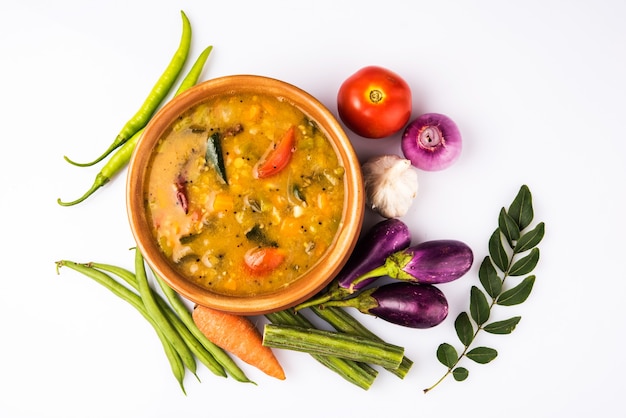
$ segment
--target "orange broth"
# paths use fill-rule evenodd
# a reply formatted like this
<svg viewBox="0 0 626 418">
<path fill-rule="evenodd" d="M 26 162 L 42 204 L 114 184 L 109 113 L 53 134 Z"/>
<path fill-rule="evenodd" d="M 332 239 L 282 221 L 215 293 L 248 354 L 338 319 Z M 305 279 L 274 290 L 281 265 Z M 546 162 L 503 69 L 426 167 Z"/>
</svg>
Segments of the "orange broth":
<svg viewBox="0 0 626 418">
<path fill-rule="evenodd" d="M 291 104 L 275 97 L 256 94 L 233 94 L 209 99 L 189 109 L 165 132 L 157 145 L 148 170 L 147 211 L 153 234 L 162 250 L 179 272 L 198 285 L 220 294 L 244 296 L 273 292 L 295 281 L 316 264 L 332 244 L 341 221 L 344 202 L 344 171 L 330 141 L 304 113 Z M 295 127 L 295 142 L 288 165 L 276 174 L 266 178 L 255 178 L 255 167 L 281 140 L 290 127 Z M 277 248 L 286 257 L 277 267 L 268 272 L 253 272 L 244 261 L 247 253 L 261 247 Z M 227 183 L 222 180 L 216 167 L 206 155 L 208 137 L 218 131 Z"/>
</svg>

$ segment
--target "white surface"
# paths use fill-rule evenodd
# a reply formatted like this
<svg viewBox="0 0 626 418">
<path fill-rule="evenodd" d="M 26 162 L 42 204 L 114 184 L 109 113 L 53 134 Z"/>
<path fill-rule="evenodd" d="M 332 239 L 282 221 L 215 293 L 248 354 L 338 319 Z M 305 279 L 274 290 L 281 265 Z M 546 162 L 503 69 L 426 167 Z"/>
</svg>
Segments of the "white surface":
<svg viewBox="0 0 626 418">
<path fill-rule="evenodd" d="M 0 417 L 124 417 L 363 416 L 608 417 L 621 416 L 622 376 L 626 370 L 622 337 L 626 323 L 621 303 L 626 290 L 621 243 L 624 235 L 626 150 L 622 119 L 626 113 L 626 30 L 623 25 L 626 3 L 619 1 L 384 1 L 184 1 L 88 2 L 62 0 L 5 2 L 0 7 L 0 84 L 4 151 L 0 152 L 4 259 L 0 289 Z M 428 395 L 421 392 L 445 371 L 434 357 L 439 342 L 457 343 L 452 321 L 468 304 L 469 287 L 477 282 L 478 263 L 464 279 L 441 287 L 449 297 L 452 313 L 443 325 L 428 331 L 405 329 L 368 318 L 363 320 L 389 341 L 403 345 L 417 364 L 404 382 L 383 371 L 368 393 L 352 386 L 300 353 L 277 352 L 289 378 L 281 383 L 242 365 L 258 387 L 216 378 L 201 368 L 201 384 L 188 376 L 186 397 L 181 394 L 152 329 L 133 309 L 90 280 L 67 269 L 55 274 L 55 260 L 98 261 L 132 267 L 132 238 L 126 223 L 122 175 L 83 204 L 69 209 L 57 205 L 56 198 L 74 199 L 89 186 L 97 170 L 70 167 L 61 156 L 87 160 L 100 152 L 135 111 L 174 52 L 180 35 L 179 9 L 185 10 L 194 28 L 193 57 L 208 43 L 215 46 L 203 79 L 242 72 L 281 78 L 309 91 L 336 112 L 335 95 L 342 80 L 364 65 L 375 64 L 391 68 L 407 79 L 414 92 L 414 115 L 432 111 L 451 115 L 463 132 L 465 148 L 460 161 L 444 172 L 420 174 L 420 196 L 404 220 L 411 226 L 415 240 L 455 238 L 469 243 L 482 261 L 501 206 L 509 205 L 521 184 L 528 184 L 535 199 L 536 221 L 546 221 L 546 230 L 535 288 L 526 304 L 497 310 L 500 316 L 523 316 L 513 335 L 481 335 L 480 342 L 498 349 L 499 357 L 489 365 L 466 364 L 471 377 L 461 384 L 449 379 Z M 399 151 L 399 136 L 377 142 L 352 136 L 360 157 Z"/>
</svg>

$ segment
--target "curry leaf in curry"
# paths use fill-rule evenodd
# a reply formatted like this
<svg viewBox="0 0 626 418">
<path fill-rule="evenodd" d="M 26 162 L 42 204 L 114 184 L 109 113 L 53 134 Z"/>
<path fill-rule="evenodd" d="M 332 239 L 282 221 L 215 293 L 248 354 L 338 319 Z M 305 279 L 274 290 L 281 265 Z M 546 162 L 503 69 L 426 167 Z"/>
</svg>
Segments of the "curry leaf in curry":
<svg viewBox="0 0 626 418">
<path fill-rule="evenodd" d="M 213 167 L 216 171 L 219 177 L 224 184 L 228 184 L 228 182 L 226 174 L 226 170 L 221 147 L 221 136 L 219 132 L 214 132 L 208 137 L 206 145 L 205 159 L 207 164 Z"/>
<path fill-rule="evenodd" d="M 251 241 L 264 246 L 276 247 L 279 245 L 275 241 L 271 240 L 260 225 L 256 224 L 245 234 L 246 238 Z"/>
</svg>

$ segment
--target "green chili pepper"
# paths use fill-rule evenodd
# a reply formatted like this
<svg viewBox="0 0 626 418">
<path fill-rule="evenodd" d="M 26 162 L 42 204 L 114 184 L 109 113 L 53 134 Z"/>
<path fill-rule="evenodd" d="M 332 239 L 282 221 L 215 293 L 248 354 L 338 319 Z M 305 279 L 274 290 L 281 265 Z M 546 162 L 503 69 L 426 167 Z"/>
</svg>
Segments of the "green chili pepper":
<svg viewBox="0 0 626 418">
<path fill-rule="evenodd" d="M 90 188 L 82 197 L 70 202 L 64 202 L 58 198 L 58 203 L 63 206 L 70 206 L 75 205 L 85 200 L 100 188 L 106 184 L 127 165 L 130 160 L 137 143 L 144 129 L 143 127 L 122 145 L 117 150 L 111 157 L 96 176 L 95 180 Z M 188 89 L 196 84 L 200 76 L 205 63 L 212 50 L 212 46 L 209 46 L 201 53 L 185 78 L 181 83 L 175 95 L 176 96 Z"/>
<path fill-rule="evenodd" d="M 167 95 L 181 71 L 186 61 L 191 45 L 191 25 L 185 13 L 181 11 L 183 23 L 183 30 L 179 46 L 170 62 L 135 115 L 124 125 L 114 141 L 104 153 L 96 159 L 88 163 L 77 163 L 71 160 L 66 155 L 65 159 L 70 163 L 74 165 L 84 167 L 93 165 L 104 159 L 112 152 L 131 138 L 135 133 L 146 125 L 158 107 Z"/>
</svg>

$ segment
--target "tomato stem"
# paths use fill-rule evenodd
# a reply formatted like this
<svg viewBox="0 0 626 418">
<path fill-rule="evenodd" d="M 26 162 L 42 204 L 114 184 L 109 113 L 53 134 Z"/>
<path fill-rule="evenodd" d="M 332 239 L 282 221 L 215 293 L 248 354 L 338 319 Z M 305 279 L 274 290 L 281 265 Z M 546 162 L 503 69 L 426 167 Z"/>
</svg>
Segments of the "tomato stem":
<svg viewBox="0 0 626 418">
<path fill-rule="evenodd" d="M 375 89 L 373 90 L 371 90 L 369 94 L 369 97 L 372 103 L 379 103 L 383 98 L 383 94 L 381 90 Z"/>
</svg>

